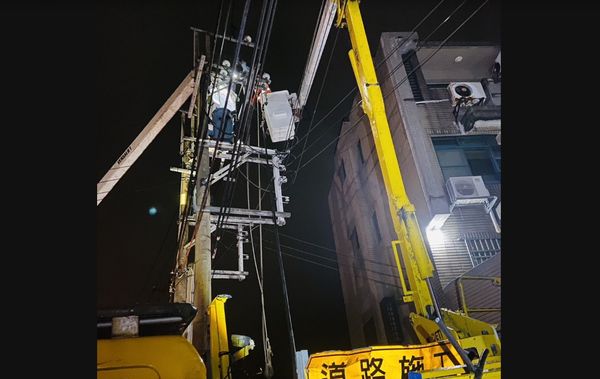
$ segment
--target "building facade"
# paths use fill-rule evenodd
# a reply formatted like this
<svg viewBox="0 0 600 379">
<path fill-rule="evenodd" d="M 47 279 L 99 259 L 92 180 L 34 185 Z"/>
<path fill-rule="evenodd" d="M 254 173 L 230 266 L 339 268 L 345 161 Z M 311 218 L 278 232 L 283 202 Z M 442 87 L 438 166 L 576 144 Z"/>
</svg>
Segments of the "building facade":
<svg viewBox="0 0 600 379">
<path fill-rule="evenodd" d="M 415 33 L 383 33 L 375 60 L 378 77 L 385 100 L 386 111 L 405 187 L 413 204 L 436 271 L 433 286 L 440 306 L 455 309 L 459 303 L 455 280 L 501 252 L 500 223 L 501 153 L 500 146 L 500 110 L 501 104 L 500 47 L 492 45 L 446 45 L 436 52 L 440 43 L 420 44 Z M 390 242 L 396 239 L 388 206 L 387 198 L 368 120 L 357 105 L 342 126 L 334 160 L 335 172 L 329 195 L 329 205 L 352 345 L 358 346 L 417 342 L 407 319 L 411 304 L 401 304 L 402 292 Z M 500 305 L 498 281 L 478 299 L 494 299 L 482 303 Z M 486 321 L 500 323 L 499 312 L 469 313 Z M 485 273 L 499 276 L 500 256 L 486 264 Z"/>
</svg>

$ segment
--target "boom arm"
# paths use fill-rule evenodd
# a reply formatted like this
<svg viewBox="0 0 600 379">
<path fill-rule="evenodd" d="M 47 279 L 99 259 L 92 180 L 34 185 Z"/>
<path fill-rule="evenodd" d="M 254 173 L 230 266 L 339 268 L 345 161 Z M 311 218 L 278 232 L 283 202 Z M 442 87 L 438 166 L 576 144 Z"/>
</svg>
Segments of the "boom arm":
<svg viewBox="0 0 600 379">
<path fill-rule="evenodd" d="M 433 312 L 434 301 L 431 295 L 428 279 L 433 276 L 433 266 L 428 254 L 420 231 L 415 212 L 415 208 L 408 198 L 403 182 L 385 110 L 384 102 L 380 86 L 377 78 L 360 12 L 358 1 L 354 0 L 336 0 L 338 11 L 337 26 L 340 27 L 345 19 L 349 31 L 352 47 L 348 54 L 362 99 L 362 109 L 368 117 L 375 145 L 388 198 L 389 207 L 395 231 L 397 235 L 397 240 L 393 242 L 395 259 L 404 291 L 404 301 L 414 301 L 417 314 L 427 318 Z M 401 264 L 396 245 L 400 245 L 400 252 L 404 261 L 411 290 L 407 290 Z"/>
<path fill-rule="evenodd" d="M 128 146 L 115 163 L 104 176 L 97 185 L 97 206 L 101 202 L 121 178 L 151 143 L 164 127 L 193 93 L 195 86 L 194 73 L 192 70 L 185 78 L 169 98 L 154 116 L 134 141 Z"/>
</svg>

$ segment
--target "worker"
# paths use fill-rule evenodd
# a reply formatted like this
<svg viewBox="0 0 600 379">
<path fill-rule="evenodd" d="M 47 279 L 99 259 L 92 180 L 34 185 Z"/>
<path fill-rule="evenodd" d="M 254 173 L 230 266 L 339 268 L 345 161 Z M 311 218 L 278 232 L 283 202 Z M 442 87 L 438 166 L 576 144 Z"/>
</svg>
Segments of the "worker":
<svg viewBox="0 0 600 379">
<path fill-rule="evenodd" d="M 269 86 L 271 82 L 270 76 L 268 73 L 264 73 L 261 79 L 260 77 L 257 81 L 256 89 L 251 99 L 251 104 L 255 105 L 257 100 L 261 101 L 260 100 L 262 92 L 263 93 L 267 94 L 271 92 L 271 90 Z"/>
<path fill-rule="evenodd" d="M 234 133 L 234 121 L 232 112 L 228 109 L 222 108 L 218 108 L 213 111 L 212 116 L 212 130 L 209 129 L 209 137 L 216 139 L 219 139 L 221 136 L 221 128 L 223 125 L 224 131 L 222 141 L 231 142 L 233 141 Z"/>
<path fill-rule="evenodd" d="M 217 84 L 212 97 L 211 114 L 211 123 L 209 126 L 208 136 L 215 139 L 219 139 L 221 135 L 221 127 L 223 127 L 223 141 L 229 142 L 233 141 L 235 125 L 235 119 L 234 115 L 237 108 L 237 97 L 235 91 L 235 86 L 233 83 L 229 91 L 229 84 L 223 80 L 217 80 Z M 221 75 L 226 77 L 227 73 L 224 69 Z M 229 97 L 226 102 L 228 92 L 229 92 Z M 213 91 L 209 88 L 209 93 Z"/>
</svg>

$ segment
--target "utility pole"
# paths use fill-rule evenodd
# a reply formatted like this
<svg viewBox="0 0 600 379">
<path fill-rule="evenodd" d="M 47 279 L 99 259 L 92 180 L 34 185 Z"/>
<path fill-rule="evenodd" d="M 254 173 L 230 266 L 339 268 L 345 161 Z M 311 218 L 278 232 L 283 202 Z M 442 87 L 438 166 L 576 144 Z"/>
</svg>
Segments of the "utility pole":
<svg viewBox="0 0 600 379">
<path fill-rule="evenodd" d="M 194 293 L 193 304 L 198 309 L 198 313 L 192 323 L 192 328 L 199 332 L 193 333 L 192 343 L 202 356 L 209 351 L 209 339 L 208 318 L 207 311 L 212 299 L 211 288 L 211 242 L 210 219 L 209 214 L 205 214 L 201 219 L 197 232 L 195 243 L 194 272 Z M 203 151 L 197 176 L 196 187 L 196 203 L 201 205 L 204 192 L 208 190 L 208 183 L 203 184 L 203 179 L 208 178 L 209 172 L 209 152 L 206 147 Z M 208 192 L 206 204 L 210 204 L 210 191 Z"/>
<path fill-rule="evenodd" d="M 195 306 L 198 311 L 196 316 L 188 327 L 185 335 L 202 357 L 210 350 L 209 341 L 208 308 L 212 299 L 211 294 L 211 240 L 210 217 L 199 212 L 200 223 L 192 228 L 188 226 L 181 230 L 183 241 L 187 241 L 179 253 L 177 265 L 180 278 L 175 280 L 174 301 L 189 303 Z M 190 172 L 181 174 L 180 200 L 180 217 L 192 206 L 186 202 L 189 197 L 188 187 L 193 167 L 195 145 L 191 142 L 202 133 L 202 123 L 207 121 L 200 116 L 204 103 L 199 93 L 199 86 L 205 60 L 205 56 L 200 56 L 195 83 L 196 92 L 193 93 L 187 113 L 182 113 L 182 125 L 181 130 L 180 153 L 182 157 L 182 166 Z M 210 169 L 208 148 L 199 147 L 199 156 L 195 158 L 198 163 L 198 170 L 196 174 L 195 191 L 193 202 L 201 207 L 203 197 L 209 186 L 207 180 Z M 185 114 L 191 121 L 190 139 L 186 137 L 185 127 Z M 193 248 L 193 262 L 189 262 L 190 252 Z M 210 196 L 207 192 L 207 204 L 210 204 Z M 184 222 L 180 227 L 188 224 Z"/>
</svg>

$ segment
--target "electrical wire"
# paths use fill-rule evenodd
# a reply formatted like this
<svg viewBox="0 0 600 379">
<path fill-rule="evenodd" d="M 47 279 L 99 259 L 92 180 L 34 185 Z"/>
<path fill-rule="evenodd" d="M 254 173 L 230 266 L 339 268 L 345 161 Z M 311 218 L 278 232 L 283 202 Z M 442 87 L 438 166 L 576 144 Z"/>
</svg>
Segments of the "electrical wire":
<svg viewBox="0 0 600 379">
<path fill-rule="evenodd" d="M 317 266 L 329 269 L 337 272 L 340 274 L 339 268 L 334 267 L 317 262 L 291 254 L 285 253 L 281 253 L 288 257 L 308 263 Z M 372 278 L 367 275 L 357 274 L 355 272 L 355 277 L 361 278 L 371 282 L 377 283 L 385 285 L 399 289 L 403 289 L 401 287 L 391 283 L 382 281 Z M 274 249 L 265 246 L 265 250 L 277 253 Z"/>
<path fill-rule="evenodd" d="M 244 8 L 236 45 L 232 73 L 230 74 L 228 90 L 225 99 L 224 109 L 227 110 L 227 105 L 230 93 L 233 83 L 233 72 L 237 66 L 239 61 L 239 55 L 241 47 L 241 42 L 244 36 L 245 29 L 250 5 L 250 0 L 246 0 L 244 4 Z M 227 177 L 230 177 L 232 168 L 236 166 L 239 158 L 239 152 L 236 152 L 236 142 L 234 139 L 234 149 L 232 152 L 232 162 L 229 167 Z M 224 116 L 221 121 L 220 137 L 219 140 L 224 139 L 225 130 L 226 116 Z M 225 206 L 225 202 L 223 202 L 221 208 L 219 217 L 217 221 L 217 227 L 218 229 L 221 221 L 222 223 L 222 214 Z M 215 163 L 215 159 L 218 147 L 216 145 L 213 160 L 213 164 Z M 225 195 L 230 191 L 225 191 L 224 197 Z M 231 185 L 231 182 L 227 183 Z"/>
<path fill-rule="evenodd" d="M 350 253 L 346 253 L 342 251 L 336 252 L 336 250 L 331 249 L 323 247 L 319 245 L 313 244 L 310 242 L 298 239 L 296 239 L 297 241 L 327 250 L 335 253 L 338 255 L 350 257 L 354 257 L 354 255 Z M 379 265 L 393 268 L 397 268 L 397 266 L 380 262 L 378 261 L 363 257 L 362 260 L 375 264 Z M 305 253 L 310 255 L 314 255 L 316 254 L 305 252 L 307 251 L 287 246 L 282 244 L 282 246 Z M 319 255 L 316 255 L 317 257 L 328 260 L 339 262 L 339 260 Z M 375 250 L 368 250 L 369 254 Z M 286 236 L 282 233 L 280 233 L 281 236 Z M 271 242 L 273 241 L 267 240 L 265 240 Z M 267 231 L 271 232 L 270 230 Z"/>
<path fill-rule="evenodd" d="M 408 41 L 409 41 L 416 32 L 416 31 L 435 11 L 440 6 L 445 2 L 445 0 L 441 0 L 421 19 L 413 29 L 409 35 L 405 38 L 391 50 L 389 54 L 383 58 L 383 60 L 376 64 L 376 69 L 382 65 L 399 49 Z M 342 104 L 343 104 L 346 99 L 352 95 L 357 91 L 357 87 L 355 85 L 337 104 L 332 107 L 328 113 L 320 119 L 314 127 L 315 128 L 319 125 L 326 120 L 329 115 Z M 292 148 L 292 151 L 300 142 L 308 137 L 308 135 L 305 135 L 296 142 L 296 143 Z M 359 106 L 360 102 L 355 105 L 352 108 L 348 113 L 349 114 Z M 310 145 L 312 146 L 321 136 Z M 289 164 L 293 163 L 295 159 L 288 163 Z M 334 125 L 337 123 L 331 123 L 328 125 Z M 296 176 L 298 172 L 296 169 Z M 346 116 L 341 119 L 343 120 Z"/>
<path fill-rule="evenodd" d="M 242 172 L 238 166 L 237 170 L 240 170 L 239 173 L 243 178 L 253 186 L 259 190 L 265 192 L 273 192 L 266 189 L 262 188 L 257 184 L 250 179 Z"/>
<path fill-rule="evenodd" d="M 254 82 L 258 73 L 256 67 L 260 64 L 256 60 L 260 50 L 265 46 L 263 46 L 266 36 L 266 32 L 264 28 L 265 13 L 267 12 L 267 8 L 271 10 L 270 4 L 267 2 L 263 2 L 263 5 L 258 30 L 258 42 L 254 50 L 252 60 L 250 72 L 248 79 L 248 94 L 252 93 L 254 89 Z M 243 136 L 248 129 L 247 124 L 248 117 L 252 112 L 247 108 L 250 104 L 250 96 L 247 96 L 242 107 L 241 112 L 242 114 L 240 118 L 241 122 L 240 133 L 239 132 L 240 139 L 237 134 L 234 143 L 234 149 L 232 152 L 232 162 L 227 173 L 227 178 L 231 178 L 231 169 L 237 165 L 240 154 L 241 145 L 236 145 L 237 141 L 244 140 Z M 231 204 L 232 199 L 235 188 L 235 183 L 232 187 L 231 181 L 228 181 L 223 197 L 221 212 L 217 221 L 217 227 L 219 230 L 222 226 L 223 218 L 223 207 L 227 202 L 226 200 L 229 196 L 229 203 Z M 219 231 L 219 239 L 220 237 L 221 231 Z M 272 19 L 267 22 L 272 22 Z"/>
<path fill-rule="evenodd" d="M 335 259 L 328 258 L 299 249 L 289 246 L 282 244 L 281 243 L 281 247 L 294 251 L 310 256 L 325 260 L 330 261 L 339 265 L 344 265 L 348 266 L 348 264 Z M 346 254 L 345 256 L 357 260 L 361 260 L 365 262 L 370 262 L 378 264 L 393 269 L 397 269 L 397 266 L 378 262 L 361 256 L 359 258 L 355 255 Z M 383 272 L 375 270 L 371 270 L 366 268 L 361 269 L 366 272 L 370 272 L 376 274 L 395 278 L 399 278 L 398 276 Z M 273 244 L 276 242 L 268 240 L 264 240 Z"/>
<path fill-rule="evenodd" d="M 232 180 L 229 180 L 223 196 L 221 210 L 216 224 L 218 232 L 217 241 L 222 237 L 222 228 L 226 215 L 224 210 L 230 208 L 235 190 L 237 180 L 233 180 L 234 184 L 231 185 Z M 270 13 L 274 8 L 275 4 L 272 3 L 267 16 L 268 21 L 265 31 L 261 26 L 259 30 L 259 43 L 254 51 L 253 60 L 254 63 L 259 50 L 262 49 L 262 57 L 264 58 L 264 51 L 267 47 L 270 29 L 274 20 L 274 13 Z M 250 104 L 249 108 L 245 105 L 249 104 L 250 96 L 247 96 L 244 107 L 244 113 L 241 118 L 242 122 L 240 133 L 241 140 L 246 133 L 246 144 L 248 144 L 249 136 L 249 127 L 248 117 L 251 113 L 253 107 Z M 232 153 L 232 161 L 227 174 L 227 178 L 231 178 L 232 168 L 236 166 L 240 155 L 241 143 L 237 146 L 237 135 L 234 144 L 234 150 Z M 255 80 L 258 73 L 258 69 L 250 78 L 250 88 L 248 92 L 252 94 Z M 217 248 L 213 251 L 213 257 L 216 256 Z M 236 179 L 239 172 L 239 169 L 235 174 Z M 229 207 L 225 208 L 226 203 L 229 203 Z M 255 65 L 253 64 L 252 70 L 254 71 Z M 262 61 L 255 64 L 261 65 Z M 265 6 L 263 6 L 263 13 L 265 10 Z M 235 149 L 236 146 L 240 148 Z M 262 45 L 260 41 L 263 41 Z"/>
<path fill-rule="evenodd" d="M 391 91 L 383 96 L 385 99 L 392 95 L 398 87 L 407 81 L 410 76 L 430 60 L 460 28 L 478 12 L 489 0 L 486 0 L 478 7 L 446 38 L 441 42 L 437 49 L 422 62 L 418 65 L 409 73 L 397 84 L 393 88 Z M 337 136 L 318 152 L 308 161 L 304 164 L 297 170 L 299 170 L 305 167 L 317 157 L 325 151 L 334 143 L 342 137 L 347 134 L 364 118 L 365 114 L 363 113 L 357 121 L 352 125 L 343 133 Z M 315 143 L 318 139 L 314 141 Z"/>
<path fill-rule="evenodd" d="M 273 369 L 270 362 L 271 358 L 270 353 L 271 352 L 267 326 L 263 282 L 264 273 L 262 270 L 259 272 L 257 260 L 256 258 L 255 247 L 252 227 L 249 232 L 254 266 L 255 268 L 258 286 L 260 291 L 261 311 L 262 333 L 265 368 L 265 373 L 271 373 L 264 376 L 271 377 Z M 250 195 L 249 180 L 247 183 L 247 206 L 250 210 Z M 249 176 L 248 166 L 246 166 L 247 170 L 247 175 Z M 261 255 L 262 253 L 262 245 L 261 247 Z"/>
<path fill-rule="evenodd" d="M 275 234 L 276 249 L 282 289 L 283 293 L 284 305 L 286 316 L 286 322 L 289 339 L 290 349 L 290 356 L 292 367 L 292 372 L 295 373 L 297 368 L 296 355 L 296 347 L 290 307 L 284 267 L 278 229 L 277 218 L 275 210 L 276 208 L 276 203 L 275 196 L 271 193 L 270 193 L 272 208 L 272 217 Z M 267 152 L 266 143 L 266 137 L 264 129 L 262 131 L 265 142 L 265 153 Z"/>
<path fill-rule="evenodd" d="M 380 276 L 385 276 L 399 280 L 399 276 L 379 271 L 366 268 L 362 263 L 356 264 L 337 261 L 337 266 L 344 266 L 353 269 L 356 276 L 356 271 L 365 273 L 365 275 L 357 275 L 360 277 L 365 278 L 368 280 L 373 281 L 392 286 L 398 288 L 402 289 L 396 285 L 391 283 L 378 281 L 368 277 L 368 272 Z M 326 259 L 324 257 L 307 252 L 303 250 L 280 244 L 280 245 L 286 252 L 282 252 L 283 255 L 290 257 L 320 266 L 338 271 L 338 268 L 319 262 L 309 258 L 305 258 L 291 252 L 294 251 L 307 255 L 323 259 Z M 394 269 L 394 273 L 398 268 L 396 265 L 392 265 L 379 262 L 362 257 L 361 256 L 360 260 L 377 264 Z M 276 248 L 266 246 L 262 245 L 260 246 L 277 253 Z M 276 245 L 275 241 L 264 239 L 267 242 Z M 346 254 L 352 259 L 357 259 L 355 255 Z M 227 232 L 236 233 L 232 231 L 227 230 Z M 227 248 L 231 248 L 234 246 L 232 245 Z M 273 232 L 270 229 L 269 232 Z"/>
<path fill-rule="evenodd" d="M 317 21 L 314 28 L 313 32 L 313 36 L 311 40 L 311 44 L 309 50 L 310 53 L 312 51 L 315 44 L 315 42 L 319 26 L 321 22 L 322 18 L 324 14 L 326 3 L 330 0 L 323 0 L 321 6 L 320 10 L 317 17 Z M 305 77 L 306 71 L 306 66 L 307 68 L 309 62 L 308 61 L 309 57 L 307 57 L 307 62 L 305 66 L 305 69 L 302 75 L 300 82 L 301 83 L 303 82 Z"/>
<path fill-rule="evenodd" d="M 381 62 L 377 63 L 376 69 L 382 65 L 401 47 L 408 41 L 409 41 L 417 30 L 445 0 L 440 0 L 429 12 L 413 29 L 407 38 L 403 39 L 400 44 L 397 44 L 387 56 L 385 56 Z M 300 159 L 296 169 L 294 179 L 292 184 L 295 183 L 299 170 L 302 161 L 302 157 L 306 149 L 306 144 L 311 131 L 313 128 L 310 127 L 305 137 L 304 145 L 300 155 Z M 320 90 L 315 108 L 313 112 L 310 124 L 312 125 L 320 99 L 322 90 L 326 80 L 328 68 L 331 61 L 331 56 L 330 56 L 325 76 Z M 337 108 L 349 95 L 355 92 L 357 88 L 355 87 L 344 96 L 344 97 L 333 109 Z M 341 28 L 337 28 L 337 31 L 334 44 L 334 48 L 332 50 L 332 55 L 335 48 L 335 43 L 337 40 L 338 35 Z"/>
<path fill-rule="evenodd" d="M 386 97 L 391 94 L 401 85 L 418 69 L 428 62 L 436 53 L 440 51 L 450 38 L 476 14 L 489 0 L 484 0 L 482 4 L 481 4 L 449 35 L 444 39 L 432 54 L 431 54 L 422 62 L 409 73 L 403 80 L 393 87 L 391 91 L 386 95 Z"/>
<path fill-rule="evenodd" d="M 209 114 L 206 112 L 198 113 L 198 118 L 194 118 L 194 121 L 198 121 L 196 129 L 197 134 L 195 139 L 193 160 L 191 166 L 192 170 L 188 182 L 187 195 L 184 210 L 181 215 L 180 227 L 177 240 L 178 252 L 178 257 L 181 252 L 181 248 L 185 231 L 187 227 L 187 219 L 189 212 L 190 199 L 193 194 L 192 187 L 195 186 L 196 175 L 194 174 L 193 168 L 196 168 L 196 174 L 197 174 L 201 162 L 204 145 L 200 146 L 200 140 L 204 139 L 205 127 L 201 132 L 197 129 L 200 124 L 200 115 L 205 115 L 204 122 L 201 124 L 205 125 Z M 221 2 L 217 24 L 213 39 L 213 48 L 209 65 L 209 72 L 214 63 L 216 48 L 224 1 Z M 225 19 L 223 36 L 221 43 L 218 61 L 221 60 L 227 26 L 231 11 L 232 1 L 230 1 Z M 215 89 L 213 85 L 210 97 L 211 99 L 214 94 Z M 199 105 L 200 103 L 201 96 L 197 96 Z M 203 79 L 206 84 L 206 75 Z M 198 87 L 195 91 L 201 91 Z"/>
<path fill-rule="evenodd" d="M 304 145 L 299 158 L 297 167 L 300 167 L 305 150 L 307 141 L 312 130 L 314 129 L 313 124 L 318 106 L 320 102 L 322 93 L 326 82 L 329 71 L 330 66 L 337 44 L 338 38 L 341 28 L 337 28 L 333 46 L 331 50 L 330 54 L 325 71 L 324 77 L 321 84 L 319 92 L 317 97 L 316 104 L 313 110 L 308 128 Z M 297 178 L 298 172 L 297 168 L 292 181 L 292 184 L 294 184 Z"/>
<path fill-rule="evenodd" d="M 415 30 L 438 8 L 444 0 L 442 0 L 428 13 L 415 28 Z M 318 124 L 313 127 L 312 124 L 314 121 L 314 116 L 316 111 L 316 107 L 313 113 L 313 117 L 311 121 L 311 125 L 309 127 L 309 133 L 307 133 L 304 145 L 306 148 L 306 143 L 311 130 L 318 125 Z M 332 56 L 335 49 L 335 42 L 334 46 L 331 52 L 330 59 L 329 57 L 328 68 L 331 61 Z M 407 39 L 404 39 L 401 44 L 397 45 L 394 51 L 398 49 L 402 44 L 406 42 Z M 221 214 L 217 224 L 217 228 L 222 224 L 221 220 L 222 220 Z M 355 89 L 355 88 L 346 96 L 342 100 L 338 105 L 342 103 Z M 298 167 L 301 168 L 300 165 L 302 156 L 304 153 L 305 149 L 303 148 L 300 158 L 300 161 Z M 297 169 L 294 175 L 294 182 L 300 170 Z M 380 65 L 392 55 L 393 51 L 383 61 L 378 64 Z M 324 86 L 324 82 L 323 82 L 320 90 L 319 99 Z M 337 37 L 339 33 L 339 27 L 338 29 L 338 33 L 336 33 L 336 43 L 337 41 Z M 327 67 L 326 74 L 327 76 L 328 69 Z M 411 35 L 415 32 L 413 31 Z M 291 127 L 288 129 L 291 130 Z M 286 145 L 287 148 L 287 142 Z M 293 159 L 296 160 L 296 158 Z M 313 38 L 314 40 L 314 35 Z"/>
<path fill-rule="evenodd" d="M 194 194 L 191 190 L 195 184 L 195 177 L 193 169 L 188 182 L 187 196 L 184 209 L 181 215 L 180 228 L 178 234 L 177 244 L 178 248 L 178 255 L 180 254 L 182 246 L 184 233 L 187 227 L 187 220 L 189 213 L 190 198 Z M 200 153 L 204 150 L 204 145 L 200 146 L 200 140 L 204 133 L 205 132 L 199 133 L 197 129 L 197 134 L 194 147 L 194 153 L 192 165 L 191 164 L 192 169 L 196 166 L 196 174 L 198 173 L 198 169 L 200 166 L 202 154 Z M 214 63 L 215 54 L 221 19 L 224 1 L 222 0 L 217 21 L 217 24 L 213 39 L 213 50 L 211 54 L 211 58 L 208 71 L 210 72 Z M 220 62 L 222 57 L 222 53 L 224 46 L 226 31 L 231 11 L 233 1 L 230 0 L 224 24 L 218 61 Z M 212 87 L 210 98 L 214 95 L 215 86 Z M 197 96 L 199 103 L 201 96 Z M 200 155 L 200 158 L 196 164 L 197 159 Z M 200 111 L 198 116 L 200 116 Z"/>
<path fill-rule="evenodd" d="M 315 45 L 317 33 L 325 12 L 326 4 L 329 0 L 323 0 L 321 6 L 313 32 L 313 36 L 311 40 L 311 44 L 308 52 L 312 52 Z M 288 131 L 286 137 L 286 142 L 285 146 L 284 151 L 288 151 L 289 145 L 291 141 L 291 133 L 293 129 L 294 123 L 294 116 L 290 121 L 290 125 L 288 125 Z M 310 56 L 308 56 L 304 71 L 301 78 L 300 83 L 303 83 L 305 77 L 306 71 L 307 66 L 308 68 Z M 300 87 L 297 92 L 300 93 Z M 336 42 L 337 40 L 337 33 L 336 35 Z M 318 106 L 318 100 L 317 103 Z M 302 112 L 302 110 L 299 111 Z"/>
<path fill-rule="evenodd" d="M 299 167 L 299 169 L 303 167 L 307 164 L 314 159 L 314 155 L 313 158 L 308 162 L 304 165 Z M 389 58 L 390 55 L 391 57 L 391 54 L 389 54 L 388 57 L 385 58 L 384 61 L 383 61 L 379 63 L 380 65 L 386 60 L 385 59 Z M 439 3 L 438 4 L 436 7 L 440 5 L 443 1 Z M 435 8 L 429 13 L 431 14 L 435 9 Z M 396 49 L 400 47 L 398 46 L 401 46 L 401 44 L 397 46 Z M 446 21 L 449 19 L 447 18 L 445 21 Z M 344 97 L 344 99 L 342 101 L 346 99 Z M 309 126 L 309 130 L 311 130 L 310 128 Z M 405 39 L 403 42 L 406 41 Z M 352 92 L 351 90 L 350 95 Z M 348 94 L 346 97 L 349 96 Z"/>
<path fill-rule="evenodd" d="M 241 45 L 241 43 L 245 29 L 246 22 L 249 8 L 250 0 L 246 0 L 244 6 L 244 10 L 236 44 L 233 63 L 232 67 L 236 67 L 239 61 L 239 56 Z M 227 117 L 222 117 L 221 126 L 212 158 L 212 163 L 206 183 L 207 189 L 208 188 L 213 171 L 216 165 L 216 155 L 218 151 L 219 145 L 223 140 L 225 135 L 225 128 L 224 128 Z M 229 100 L 229 97 L 233 82 L 232 74 L 230 74 L 228 89 L 226 94 L 225 101 L 223 108 L 227 110 L 227 104 Z M 205 190 L 200 207 L 200 209 L 204 209 L 207 200 L 208 192 L 209 191 Z M 203 216 L 204 212 L 199 212 L 195 230 L 197 229 Z"/>
<path fill-rule="evenodd" d="M 181 215 L 182 219 L 180 223 L 180 229 L 178 230 L 177 241 L 177 253 L 175 259 L 175 268 L 177 266 L 181 249 L 184 232 L 186 230 L 187 220 L 187 214 L 189 210 L 190 189 L 191 189 L 194 178 L 192 173 L 188 182 L 188 195 L 184 211 Z M 223 7 L 223 0 L 221 2 L 217 19 L 217 23 L 214 37 L 213 38 L 213 51 L 211 55 L 211 65 L 214 58 L 214 53 L 216 48 L 218 31 L 222 19 Z M 198 132 L 196 129 L 197 135 L 193 162 L 192 167 L 193 169 L 198 153 L 198 141 L 205 131 Z M 174 288 L 175 276 L 173 276 L 171 282 L 170 293 L 174 296 Z M 206 82 L 205 76 L 200 83 L 202 85 L 195 89 L 198 93 Z M 200 112 L 196 118 L 193 117 L 193 121 L 197 121 L 199 126 L 201 124 L 200 117 Z M 231 2 L 226 18 L 228 19 L 231 6 Z M 197 75 L 201 71 L 199 66 L 197 69 Z M 173 301 L 173 296 L 170 296 L 170 300 Z M 223 41 L 222 40 L 221 49 L 222 52 Z M 198 102 L 200 102 L 200 97 L 198 97 Z M 176 269 L 172 271 L 176 274 Z M 198 162 L 199 167 L 200 162 Z"/>
<path fill-rule="evenodd" d="M 287 238 L 310 245 L 316 247 L 326 250 L 336 253 L 336 250 L 331 248 L 330 248 L 320 245 L 304 240 L 300 239 L 296 237 L 280 232 L 280 235 Z"/>
<path fill-rule="evenodd" d="M 418 51 L 422 48 L 427 41 L 444 25 L 452 18 L 456 12 L 462 8 L 462 6 L 466 4 L 467 0 L 465 0 L 460 4 L 431 32 L 420 42 L 418 48 L 408 53 L 406 58 L 408 59 L 413 56 L 416 56 Z M 382 83 L 392 76 L 400 67 L 405 66 L 398 64 L 381 80 Z M 388 58 L 392 55 L 389 53 Z M 411 75 L 406 75 L 409 77 Z"/>
<path fill-rule="evenodd" d="M 153 259 L 148 275 L 145 280 L 143 285 L 140 290 L 140 292 L 136 298 L 140 299 L 144 298 L 145 292 L 149 290 L 148 294 L 149 298 L 152 294 L 152 288 L 156 285 L 158 280 L 154 272 L 158 265 L 160 258 L 169 257 L 169 255 L 164 255 L 162 254 L 165 244 L 170 233 L 173 227 L 176 223 L 178 216 L 179 210 L 180 209 L 176 208 L 171 221 L 164 236 L 157 252 Z"/>
</svg>

